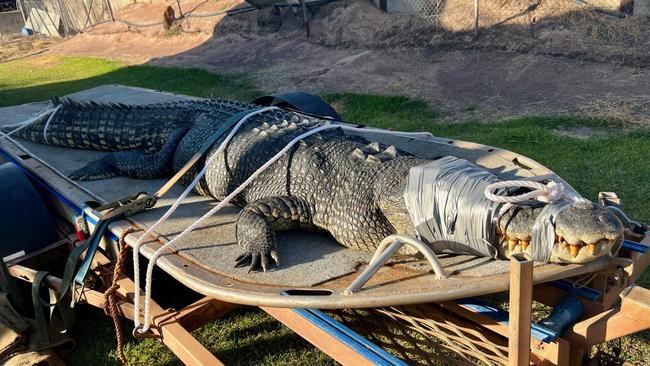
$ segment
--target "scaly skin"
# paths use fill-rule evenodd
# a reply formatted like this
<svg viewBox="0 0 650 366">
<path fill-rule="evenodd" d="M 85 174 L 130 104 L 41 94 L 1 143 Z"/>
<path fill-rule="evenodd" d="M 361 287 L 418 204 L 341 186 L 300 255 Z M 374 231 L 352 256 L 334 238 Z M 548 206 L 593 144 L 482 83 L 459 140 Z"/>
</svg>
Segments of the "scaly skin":
<svg viewBox="0 0 650 366">
<path fill-rule="evenodd" d="M 374 251 L 383 238 L 392 234 L 414 235 L 415 231 L 405 206 L 403 193 L 410 168 L 428 161 L 398 150 L 393 146 L 385 146 L 347 135 L 338 130 L 332 130 L 305 139 L 253 181 L 233 202 L 243 208 L 238 219 L 236 233 L 243 252 L 235 265 L 267 270 L 273 263 L 279 263 L 275 234 L 279 231 L 294 229 L 314 229 L 328 231 L 341 245 L 367 251 Z M 215 100 L 199 102 L 186 102 L 139 107 L 119 105 L 81 104 L 64 101 L 62 112 L 57 113 L 49 127 L 50 138 L 45 140 L 42 135 L 44 120 L 17 135 L 33 141 L 69 147 L 115 151 L 71 174 L 72 179 L 90 180 L 122 175 L 138 178 L 151 178 L 169 175 L 183 166 L 188 160 L 229 116 L 254 106 L 237 102 Z M 196 189 L 198 193 L 221 200 L 240 185 L 256 170 L 295 137 L 326 122 L 283 111 L 269 111 L 250 118 L 237 133 L 223 154 L 215 159 Z M 574 204 L 558 215 L 556 232 L 559 237 L 552 250 L 551 262 L 585 263 L 608 253 L 621 242 L 622 226 L 618 219 L 606 209 L 589 203 Z M 499 254 L 503 259 L 522 251 L 531 251 L 530 236 L 532 225 L 542 208 L 516 207 L 507 211 L 497 223 L 497 234 L 500 239 Z M 205 159 L 184 177 L 184 182 L 191 180 L 205 163 Z M 212 155 L 222 141 L 217 141 L 207 155 Z"/>
</svg>

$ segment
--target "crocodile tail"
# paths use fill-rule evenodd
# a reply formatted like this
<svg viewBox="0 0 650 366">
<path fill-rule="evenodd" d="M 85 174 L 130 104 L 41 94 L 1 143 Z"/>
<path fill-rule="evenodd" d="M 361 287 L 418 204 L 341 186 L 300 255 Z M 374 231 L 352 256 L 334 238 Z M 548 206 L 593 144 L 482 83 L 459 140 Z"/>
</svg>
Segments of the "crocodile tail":
<svg viewBox="0 0 650 366">
<path fill-rule="evenodd" d="M 106 151 L 141 150 L 154 153 L 159 150 L 172 132 L 180 126 L 190 125 L 194 109 L 191 104 L 175 102 L 145 105 L 132 105 L 116 103 L 81 102 L 65 98 L 54 97 L 51 101 L 51 107 L 30 121 L 28 125 L 15 132 L 14 136 L 37 143 L 73 148 Z"/>
<path fill-rule="evenodd" d="M 26 120 L 13 124 L 0 127 L 0 136 L 9 136 L 16 137 L 36 142 L 42 142 L 42 136 L 33 132 L 44 127 L 56 107 L 56 106 L 61 103 L 53 98 L 49 105 L 45 106 L 46 107 Z"/>
</svg>

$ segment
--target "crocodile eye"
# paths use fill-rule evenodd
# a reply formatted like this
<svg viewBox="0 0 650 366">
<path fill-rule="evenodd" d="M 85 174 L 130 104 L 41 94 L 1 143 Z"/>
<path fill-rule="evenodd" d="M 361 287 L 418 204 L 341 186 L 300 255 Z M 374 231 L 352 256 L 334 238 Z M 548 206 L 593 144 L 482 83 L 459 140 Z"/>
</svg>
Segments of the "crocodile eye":
<svg viewBox="0 0 650 366">
<path fill-rule="evenodd" d="M 603 223 L 611 223 L 613 222 L 612 217 L 608 212 L 599 212 L 597 215 L 598 220 Z"/>
</svg>

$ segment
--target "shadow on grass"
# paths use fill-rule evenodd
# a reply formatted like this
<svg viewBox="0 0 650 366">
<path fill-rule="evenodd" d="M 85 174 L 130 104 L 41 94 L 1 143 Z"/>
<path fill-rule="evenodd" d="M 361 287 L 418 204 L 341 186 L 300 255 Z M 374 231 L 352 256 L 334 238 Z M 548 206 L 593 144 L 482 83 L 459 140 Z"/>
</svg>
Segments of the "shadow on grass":
<svg viewBox="0 0 650 366">
<path fill-rule="evenodd" d="M 250 100 L 262 94 L 247 75 L 237 74 L 220 75 L 198 69 L 181 69 L 150 66 L 125 66 L 119 62 L 83 57 L 64 57 L 59 64 L 37 70 L 23 69 L 21 77 L 11 78 L 8 71 L 12 69 L 21 69 L 17 61 L 6 64 L 0 67 L 0 81 L 0 107 L 22 104 L 29 102 L 47 100 L 54 96 L 61 96 L 106 84 L 121 84 L 203 97 L 225 97 L 243 100 Z M 72 66 L 83 69 L 79 78 L 74 75 L 63 81 Z M 12 87 L 22 81 L 32 86 Z M 42 73 L 44 77 L 37 75 Z"/>
</svg>

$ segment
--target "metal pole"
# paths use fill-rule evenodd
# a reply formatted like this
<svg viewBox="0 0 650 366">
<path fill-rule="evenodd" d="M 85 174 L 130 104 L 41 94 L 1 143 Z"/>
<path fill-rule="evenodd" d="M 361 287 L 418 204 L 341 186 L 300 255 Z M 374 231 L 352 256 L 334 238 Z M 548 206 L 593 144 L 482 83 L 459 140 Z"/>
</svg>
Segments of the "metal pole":
<svg viewBox="0 0 650 366">
<path fill-rule="evenodd" d="M 110 17 L 112 22 L 115 22 L 114 14 L 113 12 L 111 0 L 105 0 L 108 8 Z"/>
<path fill-rule="evenodd" d="M 178 6 L 179 12 L 179 18 L 182 19 L 184 17 L 180 2 L 180 0 L 176 0 Z"/>
<path fill-rule="evenodd" d="M 17 0 L 17 6 L 20 11 L 21 11 L 21 15 L 23 19 L 23 23 L 26 23 L 27 18 L 26 18 L 24 10 L 24 7 L 22 3 L 22 0 Z"/>
<path fill-rule="evenodd" d="M 522 254 L 511 255 L 510 264 L 509 314 L 508 352 L 509 366 L 528 366 L 530 362 L 531 326 L 532 297 L 533 277 L 533 261 L 527 258 Z"/>
<path fill-rule="evenodd" d="M 70 31 L 69 26 L 66 19 L 67 11 L 64 15 L 64 9 L 65 9 L 61 0 L 58 0 L 58 4 L 60 13 L 60 19 L 63 25 L 63 29 L 66 37 L 70 35 Z M 54 25 L 57 26 L 59 25 Z"/>
<path fill-rule="evenodd" d="M 479 34 L 479 0 L 474 0 L 474 24 L 475 34 L 475 38 L 478 38 Z"/>
</svg>

